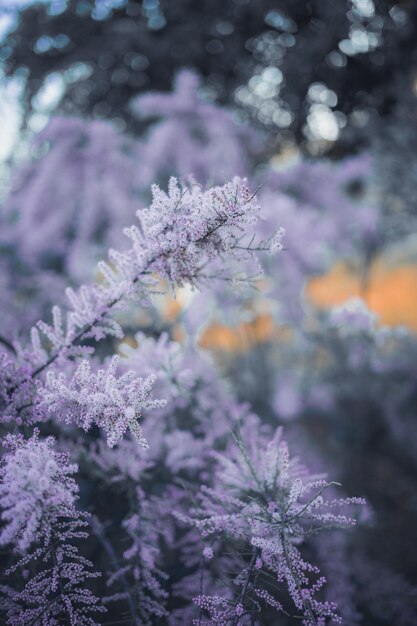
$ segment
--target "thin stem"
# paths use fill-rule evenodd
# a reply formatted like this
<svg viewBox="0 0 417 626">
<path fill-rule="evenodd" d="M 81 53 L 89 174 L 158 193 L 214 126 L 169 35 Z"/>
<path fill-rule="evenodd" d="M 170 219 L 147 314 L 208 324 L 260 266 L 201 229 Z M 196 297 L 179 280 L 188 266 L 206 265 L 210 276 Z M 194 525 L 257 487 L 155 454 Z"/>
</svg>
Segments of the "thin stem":
<svg viewBox="0 0 417 626">
<path fill-rule="evenodd" d="M 70 624 L 73 620 L 73 614 L 68 609 L 67 603 L 64 601 L 65 593 L 62 583 L 60 568 L 56 555 L 54 543 L 53 534 L 51 534 L 50 546 L 50 550 L 54 567 L 57 570 L 58 578 L 59 591 L 60 597 L 65 608 L 65 612 L 67 615 Z"/>
<path fill-rule="evenodd" d="M 76 334 L 70 339 L 68 343 L 58 348 L 44 363 L 33 370 L 30 377 L 35 378 L 52 364 L 64 353 L 72 347 L 76 347 L 97 324 L 104 319 L 112 310 L 119 303 L 126 297 L 126 292 L 123 293 L 104 304 L 100 312 L 96 315 L 92 321 L 85 326 Z M 209 239 L 216 231 L 227 223 L 228 219 L 227 213 L 222 214 L 218 213 L 218 219 L 212 226 L 208 228 L 204 235 L 194 243 L 200 245 Z M 140 279 L 152 269 L 152 265 L 160 258 L 165 258 L 169 256 L 169 252 L 156 255 L 146 261 L 145 265 L 141 269 L 137 276 L 130 282 L 129 290 L 138 283 Z M 200 276 L 199 268 L 194 275 L 187 278 L 193 283 L 193 278 Z M 20 384 L 16 384 L 10 391 L 11 395 L 19 388 Z M 244 215 L 244 211 L 237 215 L 239 217 Z"/>
<path fill-rule="evenodd" d="M 241 591 L 241 593 L 238 600 L 238 604 L 243 605 L 245 598 L 253 573 L 256 561 L 259 555 L 259 547 L 253 553 L 252 557 L 247 573 L 246 579 Z M 233 626 L 237 626 L 239 621 L 239 616 L 236 614 L 233 622 Z"/>
<path fill-rule="evenodd" d="M 2 344 L 11 352 L 15 355 L 17 354 L 16 351 L 16 350 L 12 343 L 6 338 L 4 336 L 0 335 L 0 344 Z"/>
<path fill-rule="evenodd" d="M 64 351 L 77 345 L 85 336 L 92 329 L 119 303 L 125 298 L 126 294 L 122 293 L 121 295 L 113 299 L 105 305 L 105 309 L 100 312 L 90 323 L 83 328 L 71 339 L 70 343 L 57 350 L 45 363 L 41 365 L 32 372 L 31 377 L 34 378 L 51 365 L 60 355 Z M 131 286 L 136 285 L 143 276 L 148 273 L 152 265 L 161 257 L 166 257 L 168 254 L 162 254 L 158 256 L 155 256 L 148 260 L 146 264 L 132 281 Z M 219 228 L 227 222 L 227 217 L 223 217 L 217 224 L 207 231 L 207 233 L 198 241 L 202 242 L 209 237 Z"/>
<path fill-rule="evenodd" d="M 327 483 L 316 493 L 314 497 L 303 506 L 297 513 L 290 517 L 284 519 L 284 523 L 286 524 L 291 521 L 300 517 L 317 499 L 323 492 L 331 486 L 341 486 L 341 484 L 332 480 L 331 482 Z"/>
<path fill-rule="evenodd" d="M 120 564 L 114 549 L 111 543 L 106 537 L 103 525 L 97 517 L 93 516 L 91 519 L 91 525 L 95 534 L 109 557 L 115 571 L 116 572 L 121 570 Z M 134 624 L 138 624 L 138 616 L 135 605 L 132 599 L 128 581 L 124 573 L 120 577 L 121 582 L 126 594 L 130 613 Z"/>
<path fill-rule="evenodd" d="M 280 534 L 281 542 L 283 547 L 283 551 L 286 563 L 295 584 L 297 588 L 300 599 L 304 607 L 305 614 L 309 617 L 308 618 L 313 625 L 317 625 L 317 621 L 313 612 L 310 601 L 303 598 L 302 592 L 301 585 L 298 574 L 294 570 L 288 550 L 285 534 L 282 531 Z"/>
</svg>

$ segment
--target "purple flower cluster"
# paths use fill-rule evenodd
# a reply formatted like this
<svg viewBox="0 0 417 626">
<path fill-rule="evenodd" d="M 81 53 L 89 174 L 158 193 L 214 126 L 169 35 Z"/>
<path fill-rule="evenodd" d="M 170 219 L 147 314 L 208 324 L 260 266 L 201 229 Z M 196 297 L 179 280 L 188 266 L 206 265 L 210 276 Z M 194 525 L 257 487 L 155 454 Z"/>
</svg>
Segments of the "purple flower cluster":
<svg viewBox="0 0 417 626">
<path fill-rule="evenodd" d="M 249 617 L 261 613 L 263 602 L 277 611 L 285 611 L 284 606 L 271 592 L 270 580 L 285 585 L 306 626 L 324 623 L 331 618 L 335 624 L 340 622 L 335 604 L 318 600 L 316 596 L 326 581 L 317 567 L 304 559 L 301 549 L 303 543 L 318 530 L 353 526 L 356 522 L 344 509 L 365 503 L 359 498 L 325 499 L 324 494 L 332 485 L 322 478 L 309 475 L 296 459 L 291 459 L 280 429 L 275 432 L 267 443 L 251 428 L 248 445 L 237 435 L 235 447 L 222 454 L 214 453 L 218 466 L 216 480 L 213 487 L 202 487 L 197 502 L 190 515 L 180 516 L 183 521 L 193 525 L 201 534 L 203 541 L 210 541 L 217 552 L 235 550 L 236 556 L 243 553 L 251 555 L 249 564 L 245 563 L 239 573 L 239 557 L 232 568 L 233 576 L 226 585 L 234 591 L 226 596 L 201 594 L 194 600 L 210 617 L 206 624 L 251 623 Z M 212 560 L 213 548 L 207 547 L 203 550 L 206 560 L 208 552 Z"/>
<path fill-rule="evenodd" d="M 67 381 L 63 371 L 56 374 L 52 371 L 47 372 L 46 386 L 41 390 L 38 410 L 54 415 L 66 422 L 73 421 L 87 431 L 95 424 L 103 428 L 106 433 L 109 447 L 113 447 L 123 436 L 127 428 L 140 445 L 146 448 L 148 444 L 144 438 L 138 421 L 144 409 L 157 408 L 165 405 L 165 400 L 154 400 L 150 398 L 155 377 L 151 375 L 145 379 L 137 378 L 133 371 L 126 372 L 118 378 L 116 372 L 119 357 L 115 356 L 111 360 L 107 369 L 99 369 L 95 374 L 91 370 L 90 364 L 86 359 L 80 362 L 71 380 Z"/>
<path fill-rule="evenodd" d="M 0 501 L 4 525 L 0 534 L 0 545 L 13 547 L 22 555 L 7 568 L 6 575 L 18 574 L 19 587 L 3 586 L 4 602 L 9 626 L 27 626 L 34 623 L 50 626 L 64 620 L 72 626 L 90 626 L 96 623 L 94 615 L 104 611 L 97 598 L 85 585 L 100 574 L 92 572 L 92 562 L 80 555 L 74 541 L 87 538 L 85 514 L 80 513 L 75 507 L 78 488 L 73 476 L 77 469 L 77 465 L 69 462 L 67 454 L 55 452 L 53 438 L 41 439 L 36 432 L 29 440 L 17 435 L 8 435 L 4 441 L 6 449 L 1 470 Z"/>
<path fill-rule="evenodd" d="M 384 328 L 362 299 L 356 297 L 325 311 L 315 310 L 303 290 L 311 278 L 328 270 L 340 259 L 362 269 L 364 277 L 382 240 L 368 153 L 339 163 L 303 161 L 282 170 L 271 164 L 258 136 L 221 107 L 206 101 L 197 76 L 186 70 L 177 77 L 173 94 L 146 94 L 132 103 L 132 111 L 143 120 L 158 118 L 140 138 L 125 137 L 106 123 L 54 118 L 35 141 L 31 160 L 15 174 L 0 220 L 0 267 L 2 323 L 0 330 L 1 557 L 4 574 L 0 587 L 0 621 L 12 626 L 77 626 L 102 624 L 230 626 L 365 624 L 412 624 L 417 615 L 416 592 L 392 555 L 415 518 L 415 456 L 416 340 L 407 330 Z M 217 323 L 220 349 L 208 354 L 198 346 L 212 331 Z M 178 298 L 173 316 L 165 309 L 169 296 Z M 365 493 L 368 503 L 348 495 Z M 265 161 L 257 168 L 253 154 Z M 407 514 L 392 514 L 403 506 Z"/>
</svg>

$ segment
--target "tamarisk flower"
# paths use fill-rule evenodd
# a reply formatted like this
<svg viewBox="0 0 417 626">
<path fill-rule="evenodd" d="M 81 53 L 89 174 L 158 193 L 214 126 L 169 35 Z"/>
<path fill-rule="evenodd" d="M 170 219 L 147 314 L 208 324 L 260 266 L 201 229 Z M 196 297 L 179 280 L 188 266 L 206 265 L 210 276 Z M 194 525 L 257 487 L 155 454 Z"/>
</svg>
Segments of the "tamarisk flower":
<svg viewBox="0 0 417 626">
<path fill-rule="evenodd" d="M 51 371 L 47 372 L 46 385 L 40 392 L 40 402 L 39 409 L 58 416 L 68 423 L 74 422 L 88 432 L 93 424 L 105 429 L 108 447 L 113 447 L 122 437 L 128 428 L 140 445 L 146 448 L 148 445 L 142 434 L 142 430 L 138 422 L 143 410 L 165 406 L 165 400 L 155 400 L 150 397 L 157 376 L 151 375 L 144 379 L 138 378 L 134 371 L 128 371 L 117 378 L 116 374 L 119 358 L 114 355 L 106 369 L 99 369 L 95 374 L 91 369 L 90 363 L 85 359 L 80 362 L 72 378 L 68 381 L 65 373 Z"/>
<path fill-rule="evenodd" d="M 122 338 L 123 332 L 117 321 L 112 318 L 112 313 L 126 307 L 130 300 L 137 300 L 146 305 L 150 304 L 151 288 L 156 282 L 152 275 L 156 273 L 174 285 L 182 285 L 186 283 L 197 286 L 207 278 L 224 277 L 224 268 L 213 275 L 208 275 L 205 270 L 206 266 L 215 259 L 229 257 L 239 262 L 239 266 L 256 258 L 256 252 L 260 250 L 270 250 L 270 244 L 253 246 L 253 240 L 245 244 L 247 226 L 254 224 L 258 218 L 259 208 L 255 195 L 250 192 L 245 182 L 237 178 L 225 185 L 204 190 L 198 185 L 182 186 L 176 178 L 171 178 L 167 194 L 156 185 L 152 187 L 152 203 L 148 208 L 137 212 L 139 224 L 125 229 L 124 233 L 131 241 L 131 247 L 124 251 L 109 250 L 108 262 L 101 261 L 97 266 L 103 279 L 100 284 L 84 285 L 78 290 L 66 289 L 71 308 L 64 314 L 60 307 L 54 306 L 52 325 L 40 321 L 32 332 L 32 351 L 38 363 L 32 375 L 37 375 L 60 356 L 79 355 L 80 344 L 89 337 L 97 341 L 111 335 Z M 39 330 L 52 346 L 50 354 L 43 347 Z"/>
<path fill-rule="evenodd" d="M 76 472 L 78 466 L 69 463 L 65 455 L 52 450 L 53 438 L 39 440 L 37 436 L 25 442 L 21 437 L 8 435 L 4 441 L 7 449 L 4 466 L 1 471 L 0 498 L 2 509 L 2 519 L 5 523 L 0 532 L 0 544 L 15 543 L 19 551 L 23 552 L 31 546 L 38 536 L 45 521 L 45 512 L 42 507 L 42 502 L 48 502 L 54 510 L 71 510 L 78 488 L 71 475 Z"/>
<path fill-rule="evenodd" d="M 199 182 L 213 181 L 218 183 L 231 176 L 244 174 L 250 171 L 250 160 L 262 147 L 262 140 L 255 130 L 241 123 L 233 114 L 214 102 L 209 102 L 200 95 L 202 84 L 201 77 L 192 70 L 182 69 L 175 76 L 172 92 L 167 93 L 151 92 L 135 97 L 131 104 L 131 112 L 141 120 L 153 121 L 147 131 L 145 141 L 142 146 L 141 178 L 150 182 L 164 180 L 167 172 L 180 176 L 188 176 L 192 174 Z"/>
<path fill-rule="evenodd" d="M 69 463 L 67 455 L 53 450 L 54 438 L 39 439 L 37 433 L 30 439 L 25 441 L 22 436 L 8 435 L 5 440 L 6 452 L 1 470 L 0 503 L 4 525 L 0 533 L 0 545 L 10 545 L 23 555 L 5 574 L 11 574 L 22 569 L 21 589 L 2 587 L 9 626 L 28 626 L 35 623 L 44 626 L 54 626 L 63 620 L 72 626 L 92 626 L 96 623 L 90 615 L 105 610 L 98 604 L 98 600 L 86 586 L 87 580 L 99 576 L 91 571 L 92 564 L 79 554 L 72 540 L 87 537 L 85 515 L 76 510 L 75 505 L 78 488 L 72 476 L 77 469 L 77 465 Z"/>
<path fill-rule="evenodd" d="M 4 230 L 7 240 L 13 243 L 22 259 L 37 267 L 60 266 L 66 275 L 79 281 L 90 275 L 98 250 L 120 244 L 121 228 L 127 224 L 140 204 L 137 197 L 138 177 L 137 161 L 141 150 L 140 143 L 116 131 L 112 125 L 102 120 L 89 121 L 67 116 L 52 116 L 47 126 L 33 138 L 30 160 L 16 169 L 9 194 L 4 204 Z M 65 177 L 58 174 L 65 171 Z"/>
<path fill-rule="evenodd" d="M 240 258 L 244 249 L 239 244 L 247 226 L 256 223 L 259 212 L 259 206 L 255 197 L 248 188 L 245 181 L 236 178 L 222 186 L 203 190 L 199 184 L 181 185 L 176 178 L 172 177 L 169 182 L 167 194 L 156 185 L 152 186 L 153 201 L 149 207 L 138 212 L 139 226 L 132 226 L 124 231 L 134 244 L 128 255 L 117 256 L 117 261 L 127 268 L 132 261 L 132 253 L 134 254 L 133 273 L 138 269 L 146 267 L 172 282 L 181 285 L 185 283 L 196 284 L 203 264 L 221 255 L 231 255 L 239 251 Z M 107 267 L 106 277 L 110 275 Z M 99 266 L 105 271 L 103 265 Z"/>
<path fill-rule="evenodd" d="M 313 534 L 324 528 L 345 528 L 355 525 L 355 520 L 343 510 L 365 502 L 359 498 L 325 499 L 323 493 L 335 483 L 327 483 L 322 477 L 312 476 L 294 459 L 290 459 L 287 444 L 282 438 L 282 432 L 279 428 L 268 442 L 255 431 L 251 431 L 247 446 L 241 439 L 237 439 L 237 445 L 225 455 L 213 453 L 219 464 L 217 482 L 213 487 L 202 487 L 191 515 L 177 516 L 198 529 L 204 539 L 223 540 L 223 544 L 229 552 L 234 550 L 243 557 L 250 553 L 250 560 L 229 583 L 234 589 L 234 598 L 201 594 L 194 600 L 211 618 L 205 624 L 246 624 L 245 619 L 261 613 L 266 608 L 281 611 L 285 608 L 273 595 L 271 581 L 285 586 L 305 626 L 322 626 L 329 620 L 340 623 L 334 603 L 320 601 L 316 596 L 326 581 L 316 566 L 306 561 L 300 547 Z"/>
<path fill-rule="evenodd" d="M 23 406 L 30 401 L 36 391 L 36 381 L 31 379 L 31 369 L 30 364 L 24 363 L 18 364 L 13 356 L 0 350 L 0 422 L 5 422 L 13 420 L 18 424 L 22 423 L 17 408 Z"/>
</svg>

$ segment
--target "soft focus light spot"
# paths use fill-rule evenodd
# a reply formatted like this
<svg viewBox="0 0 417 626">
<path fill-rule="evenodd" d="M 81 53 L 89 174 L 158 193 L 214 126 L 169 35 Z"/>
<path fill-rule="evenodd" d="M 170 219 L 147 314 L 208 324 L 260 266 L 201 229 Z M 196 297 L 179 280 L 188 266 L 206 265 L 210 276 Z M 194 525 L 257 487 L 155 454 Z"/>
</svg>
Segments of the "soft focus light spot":
<svg viewBox="0 0 417 626">
<path fill-rule="evenodd" d="M 335 51 L 331 51 L 326 58 L 326 60 L 327 64 L 336 68 L 340 68 L 345 67 L 347 62 L 345 56 L 339 52 Z"/>
<path fill-rule="evenodd" d="M 313 138 L 322 139 L 329 141 L 334 141 L 338 138 L 339 132 L 339 127 L 337 121 L 337 119 L 331 110 L 326 105 L 313 104 L 310 109 L 310 112 L 307 119 L 308 124 L 308 128 Z"/>
<path fill-rule="evenodd" d="M 262 74 L 262 78 L 263 80 L 272 84 L 277 85 L 281 84 L 283 80 L 283 76 L 282 71 L 275 67 L 270 66 L 263 70 Z"/>
<path fill-rule="evenodd" d="M 366 110 L 359 109 L 355 109 L 350 116 L 350 120 L 353 126 L 358 128 L 362 128 L 366 126 L 370 119 L 370 112 Z"/>
<path fill-rule="evenodd" d="M 342 52 L 347 55 L 350 56 L 354 55 L 356 52 L 356 50 L 351 39 L 345 39 L 340 42 L 339 42 L 338 46 L 341 51 Z"/>
<path fill-rule="evenodd" d="M 0 162 L 8 158 L 19 136 L 19 128 L 21 121 L 22 111 L 20 102 L 20 98 L 23 87 L 22 81 L 15 79 L 11 79 L 5 80 L 0 72 L 1 87 L 0 92 L 0 118 L 8 123 L 3 125 L 2 134 L 2 140 L 0 143 Z"/>
<path fill-rule="evenodd" d="M 268 12 L 265 18 L 265 23 L 274 28 L 280 30 L 292 33 L 297 31 L 297 26 L 296 22 L 287 16 L 280 10 L 273 10 Z"/>
<path fill-rule="evenodd" d="M 62 13 L 66 10 L 68 4 L 66 0 L 53 0 L 49 5 L 47 9 L 48 14 L 52 16 L 58 15 Z"/>
<path fill-rule="evenodd" d="M 289 111 L 277 108 L 273 115 L 273 122 L 279 127 L 284 128 L 288 127 L 292 123 L 293 117 L 293 116 Z"/>
<path fill-rule="evenodd" d="M 389 13 L 393 21 L 402 26 L 403 25 L 407 23 L 408 19 L 409 19 L 406 11 L 405 11 L 397 4 L 392 7 L 389 11 Z"/>
<path fill-rule="evenodd" d="M 221 35 L 225 36 L 229 35 L 234 32 L 234 27 L 232 23 L 227 21 L 221 21 L 217 23 L 216 28 L 217 32 Z"/>
<path fill-rule="evenodd" d="M 351 31 L 350 37 L 353 46 L 356 52 L 361 53 L 367 52 L 370 48 L 369 41 L 367 34 L 364 30 L 356 28 Z"/>
<path fill-rule="evenodd" d="M 0 41 L 3 41 L 10 31 L 14 29 L 17 24 L 17 15 L 11 14 L 0 15 Z"/>
<path fill-rule="evenodd" d="M 53 46 L 53 40 L 51 37 L 47 36 L 42 36 L 37 40 L 35 44 L 34 49 L 37 54 L 42 54 L 50 50 Z"/>
<path fill-rule="evenodd" d="M 374 3 L 370 0 L 353 0 L 353 4 L 355 8 L 363 17 L 367 17 L 368 18 L 373 16 L 375 12 L 375 8 Z"/>
<path fill-rule="evenodd" d="M 70 66 L 65 72 L 65 78 L 67 82 L 71 83 L 86 79 L 93 74 L 93 69 L 91 65 L 84 63 L 78 62 L 70 65 Z"/>
<path fill-rule="evenodd" d="M 36 95 L 32 98 L 32 104 L 35 109 L 40 112 L 45 112 L 53 110 L 59 103 L 65 91 L 65 82 L 63 77 L 59 72 L 55 72 L 48 75 L 44 83 Z"/>
<path fill-rule="evenodd" d="M 334 91 L 327 88 L 324 84 L 320 83 L 313 83 L 310 87 L 308 91 L 308 96 L 311 101 L 314 102 L 323 104 L 329 107 L 335 107 L 337 104 L 337 96 Z"/>
</svg>

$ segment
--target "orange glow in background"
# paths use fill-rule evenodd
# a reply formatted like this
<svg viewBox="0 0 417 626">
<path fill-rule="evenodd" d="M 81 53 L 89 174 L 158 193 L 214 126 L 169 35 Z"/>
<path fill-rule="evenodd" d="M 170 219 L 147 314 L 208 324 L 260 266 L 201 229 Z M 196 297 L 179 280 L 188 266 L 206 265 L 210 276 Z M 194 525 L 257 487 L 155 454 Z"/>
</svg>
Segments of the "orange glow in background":
<svg viewBox="0 0 417 626">
<path fill-rule="evenodd" d="M 417 265 L 413 259 L 393 262 L 391 256 L 386 254 L 372 263 L 365 278 L 361 269 L 342 261 L 338 262 L 325 274 L 311 278 L 306 282 L 305 295 L 308 303 L 317 309 L 327 310 L 354 297 L 360 297 L 365 301 L 370 310 L 376 314 L 381 325 L 394 326 L 404 326 L 417 334 Z M 268 302 L 260 294 L 259 299 L 254 303 L 253 318 L 233 326 L 214 321 L 202 330 L 198 344 L 202 349 L 226 353 L 239 353 L 247 351 L 257 345 L 273 341 L 288 342 L 291 338 L 291 330 L 289 326 L 279 326 L 268 309 Z M 170 294 L 163 297 L 159 307 L 162 318 L 171 326 L 172 338 L 179 342 L 185 341 L 185 332 L 181 324 L 181 314 L 192 296 L 184 290 L 179 290 L 174 300 Z M 142 323 L 147 320 L 141 319 Z"/>
<path fill-rule="evenodd" d="M 318 308 L 327 309 L 340 304 L 352 297 L 361 297 L 367 304 L 370 310 L 378 315 L 380 324 L 391 326 L 401 325 L 417 333 L 417 266 L 413 264 L 406 264 L 396 267 L 391 267 L 380 260 L 371 265 L 365 288 L 360 274 L 345 264 L 338 263 L 325 275 L 311 279 L 306 288 L 306 294 L 309 301 Z"/>
</svg>

